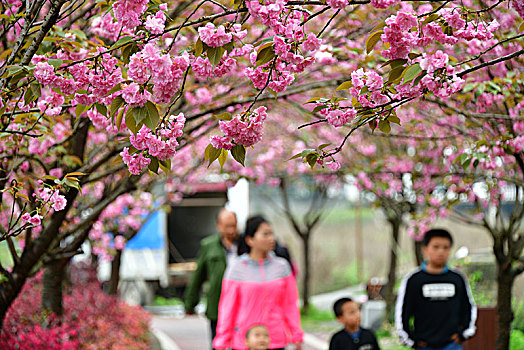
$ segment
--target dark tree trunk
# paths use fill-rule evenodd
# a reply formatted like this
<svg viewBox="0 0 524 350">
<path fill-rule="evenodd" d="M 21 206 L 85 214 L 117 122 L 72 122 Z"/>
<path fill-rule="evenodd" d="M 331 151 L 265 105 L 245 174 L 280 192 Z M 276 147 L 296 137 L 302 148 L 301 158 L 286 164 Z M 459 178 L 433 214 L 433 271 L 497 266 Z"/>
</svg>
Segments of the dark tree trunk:
<svg viewBox="0 0 524 350">
<path fill-rule="evenodd" d="M 384 295 L 386 303 L 386 314 L 389 315 L 395 301 L 394 291 L 394 287 L 396 282 L 397 258 L 397 252 L 399 244 L 399 240 L 401 221 L 396 219 L 391 219 L 393 220 L 388 220 L 391 226 L 391 244 L 389 264 L 388 278 L 388 282 L 384 288 Z"/>
<path fill-rule="evenodd" d="M 309 232 L 300 235 L 303 243 L 304 263 L 303 289 L 303 309 L 304 313 L 307 313 L 309 309 L 309 301 L 310 293 L 309 289 L 310 275 L 310 236 Z"/>
<path fill-rule="evenodd" d="M 121 258 L 122 254 L 122 250 L 117 250 L 111 265 L 111 275 L 109 283 L 108 294 L 112 295 L 116 295 L 118 290 L 118 285 L 120 276 L 119 271 L 120 273 Z"/>
<path fill-rule="evenodd" d="M 416 266 L 420 266 L 422 263 L 424 259 L 423 257 L 422 250 L 423 243 L 422 241 L 418 241 L 414 239 L 413 240 L 413 246 L 415 258 Z"/>
<path fill-rule="evenodd" d="M 497 314 L 498 318 L 497 323 L 497 333 L 496 350 L 505 350 L 509 349 L 509 344 L 511 328 L 511 324 L 514 317 L 511 304 L 512 293 L 512 289 L 514 281 L 513 270 L 512 272 L 511 264 L 497 261 L 498 274 L 497 279 L 498 284 L 497 289 Z"/>
<path fill-rule="evenodd" d="M 37 238 L 32 241 L 30 245 L 26 246 L 20 258 L 18 263 L 16 263 L 8 277 L 8 281 L 0 282 L 0 326 L 3 326 L 3 321 L 10 306 L 19 294 L 25 282 L 30 275 L 32 270 L 52 243 L 57 233 L 76 197 L 79 191 L 71 187 L 65 196 L 67 201 L 66 209 L 53 213 L 46 226 Z M 79 128 L 76 135 L 73 139 L 71 147 L 72 153 L 81 159 L 83 159 L 84 150 L 87 138 L 87 134 L 90 123 L 85 121 Z"/>
<path fill-rule="evenodd" d="M 59 316 L 63 315 L 63 286 L 66 275 L 67 266 L 68 266 L 69 259 L 53 261 L 45 268 L 43 278 L 42 303 L 42 309 L 52 312 Z"/>
</svg>

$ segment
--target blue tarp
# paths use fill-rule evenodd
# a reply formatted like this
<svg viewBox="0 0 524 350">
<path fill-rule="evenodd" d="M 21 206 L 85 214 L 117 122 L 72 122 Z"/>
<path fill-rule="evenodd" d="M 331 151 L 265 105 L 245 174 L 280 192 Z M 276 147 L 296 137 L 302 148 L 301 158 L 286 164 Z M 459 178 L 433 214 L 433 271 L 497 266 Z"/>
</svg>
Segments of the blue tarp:
<svg viewBox="0 0 524 350">
<path fill-rule="evenodd" d="M 137 234 L 137 235 L 127 242 L 125 248 L 130 250 L 153 249 L 164 249 L 166 244 L 165 239 L 165 234 L 163 231 L 166 223 L 162 221 L 166 219 L 162 212 L 154 212 L 150 217 L 144 224 Z"/>
</svg>

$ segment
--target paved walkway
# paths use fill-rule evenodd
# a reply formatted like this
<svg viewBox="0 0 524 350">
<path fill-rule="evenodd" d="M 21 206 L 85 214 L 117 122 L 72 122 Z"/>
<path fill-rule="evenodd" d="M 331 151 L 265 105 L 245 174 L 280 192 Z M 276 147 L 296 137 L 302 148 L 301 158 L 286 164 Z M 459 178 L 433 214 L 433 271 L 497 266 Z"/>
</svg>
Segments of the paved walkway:
<svg viewBox="0 0 524 350">
<path fill-rule="evenodd" d="M 195 315 L 182 318 L 177 316 L 161 315 L 154 315 L 152 322 L 152 331 L 159 340 L 163 350 L 209 350 L 210 346 L 208 320 L 204 317 Z M 312 335 L 306 334 L 304 344 L 302 350 L 327 350 L 328 344 Z M 290 345 L 287 349 L 291 350 L 294 348 Z"/>
<path fill-rule="evenodd" d="M 183 308 L 181 307 L 166 307 L 148 308 L 154 313 L 151 328 L 154 334 L 160 342 L 163 350 L 209 350 L 210 346 L 210 333 L 208 321 L 205 317 L 196 315 L 183 317 Z M 365 287 L 362 285 L 352 287 L 329 293 L 318 295 L 311 297 L 311 304 L 321 310 L 331 310 L 334 301 L 340 298 L 349 296 L 357 299 L 361 295 Z M 306 333 L 302 350 L 328 350 L 328 344 L 325 339 L 321 339 L 314 335 Z M 289 350 L 294 349 L 290 345 Z"/>
</svg>

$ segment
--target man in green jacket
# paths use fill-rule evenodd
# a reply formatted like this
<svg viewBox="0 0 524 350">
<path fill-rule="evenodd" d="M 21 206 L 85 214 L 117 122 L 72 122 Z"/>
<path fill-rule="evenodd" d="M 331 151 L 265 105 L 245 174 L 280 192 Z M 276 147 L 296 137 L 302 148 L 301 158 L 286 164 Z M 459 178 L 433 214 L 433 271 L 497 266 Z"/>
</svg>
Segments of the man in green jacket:
<svg viewBox="0 0 524 350">
<path fill-rule="evenodd" d="M 197 267 L 185 293 L 185 308 L 187 314 L 194 314 L 194 308 L 199 302 L 201 289 L 204 282 L 209 281 L 207 296 L 207 303 L 206 316 L 210 321 L 212 341 L 216 334 L 216 330 L 218 315 L 218 307 L 221 291 L 222 279 L 227 265 L 227 261 L 233 258 L 237 255 L 237 241 L 238 237 L 237 218 L 235 213 L 222 208 L 218 215 L 216 226 L 219 233 L 203 239 L 201 243 L 198 255 Z"/>
</svg>

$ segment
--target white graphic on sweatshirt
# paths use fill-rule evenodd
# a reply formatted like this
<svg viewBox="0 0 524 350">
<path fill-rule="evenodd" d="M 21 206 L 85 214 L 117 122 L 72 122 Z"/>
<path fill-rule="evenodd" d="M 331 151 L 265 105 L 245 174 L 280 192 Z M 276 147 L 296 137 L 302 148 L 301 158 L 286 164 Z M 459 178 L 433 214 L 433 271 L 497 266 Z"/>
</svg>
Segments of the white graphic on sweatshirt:
<svg viewBox="0 0 524 350">
<path fill-rule="evenodd" d="M 426 284 L 422 286 L 422 293 L 425 298 L 436 299 L 447 299 L 455 296 L 455 285 L 450 283 L 435 283 L 431 284 Z"/>
</svg>

